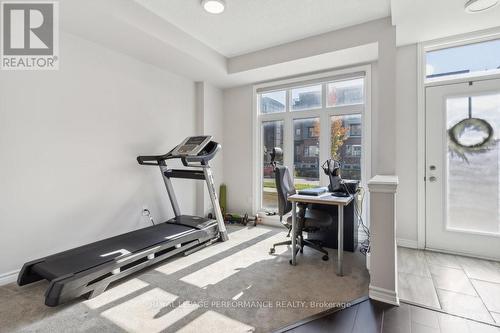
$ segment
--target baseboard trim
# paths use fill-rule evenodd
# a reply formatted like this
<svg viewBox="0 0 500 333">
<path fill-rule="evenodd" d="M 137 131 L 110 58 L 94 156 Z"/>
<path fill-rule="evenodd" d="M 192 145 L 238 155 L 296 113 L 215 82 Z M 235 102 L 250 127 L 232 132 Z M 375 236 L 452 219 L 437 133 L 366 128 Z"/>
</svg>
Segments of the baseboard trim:
<svg viewBox="0 0 500 333">
<path fill-rule="evenodd" d="M 19 275 L 20 270 L 17 270 L 9 272 L 1 274 L 0 275 L 0 286 L 12 283 L 17 281 L 18 273 Z"/>
<path fill-rule="evenodd" d="M 399 298 L 397 292 L 378 287 L 377 287 L 370 285 L 369 288 L 369 296 L 371 299 L 386 303 L 393 305 L 399 306 L 400 304 Z"/>
<path fill-rule="evenodd" d="M 474 255 L 469 253 L 465 253 L 456 251 L 452 251 L 437 249 L 430 248 L 426 248 L 425 251 L 435 252 L 453 255 L 457 255 L 459 256 L 486 260 L 500 262 L 500 258 L 494 257 L 490 257 Z"/>
<path fill-rule="evenodd" d="M 399 238 L 397 240 L 397 245 L 401 247 L 409 248 L 414 249 L 418 249 L 418 242 L 414 240 L 411 240 Z"/>
</svg>

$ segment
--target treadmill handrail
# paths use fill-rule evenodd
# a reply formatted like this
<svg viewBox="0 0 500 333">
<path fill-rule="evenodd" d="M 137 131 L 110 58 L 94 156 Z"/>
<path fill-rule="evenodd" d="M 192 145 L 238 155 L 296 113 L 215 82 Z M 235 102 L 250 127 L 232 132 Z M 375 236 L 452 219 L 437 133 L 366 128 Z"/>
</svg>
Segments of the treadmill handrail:
<svg viewBox="0 0 500 333">
<path fill-rule="evenodd" d="M 176 147 L 169 152 L 163 155 L 150 155 L 138 156 L 137 160 L 140 165 L 148 165 L 155 166 L 164 165 L 162 162 L 166 160 L 173 159 L 181 159 L 184 166 L 189 167 L 198 167 L 206 165 L 209 161 L 213 159 L 218 152 L 222 148 L 220 144 L 214 141 L 210 141 L 206 147 L 211 146 L 211 150 L 208 152 L 204 150 L 199 154 L 195 156 L 187 155 L 173 155 L 172 152 L 178 147 Z"/>
<path fill-rule="evenodd" d="M 162 155 L 139 156 L 138 155 L 137 160 L 140 165 L 149 165 L 158 166 L 160 165 L 162 161 L 169 159 L 175 158 L 177 157 L 172 156 L 169 151 L 169 153 Z"/>
</svg>

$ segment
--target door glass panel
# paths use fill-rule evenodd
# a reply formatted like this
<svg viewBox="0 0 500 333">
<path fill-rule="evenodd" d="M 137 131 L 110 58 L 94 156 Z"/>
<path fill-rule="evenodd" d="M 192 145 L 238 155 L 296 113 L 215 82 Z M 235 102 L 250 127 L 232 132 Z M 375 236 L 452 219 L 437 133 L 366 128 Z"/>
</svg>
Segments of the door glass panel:
<svg viewBox="0 0 500 333">
<path fill-rule="evenodd" d="M 350 179 L 361 180 L 362 136 L 362 130 L 361 115 L 359 114 L 352 115 L 336 116 L 331 117 L 330 136 L 330 140 L 331 144 L 330 149 L 330 154 L 331 158 L 340 162 L 341 166 L 341 177 L 345 179 Z"/>
<path fill-rule="evenodd" d="M 263 172 L 262 189 L 262 207 L 269 209 L 276 209 L 278 204 L 276 187 L 274 175 L 271 164 L 271 159 L 270 154 L 275 146 L 283 149 L 283 131 L 284 121 L 270 121 L 268 122 L 263 122 L 262 126 L 263 140 L 263 147 L 262 151 L 263 155 L 263 163 L 262 168 Z M 279 164 L 283 164 L 283 156 L 276 159 Z"/>
<path fill-rule="evenodd" d="M 294 120 L 294 181 L 296 189 L 298 190 L 306 188 L 317 187 L 319 184 L 319 148 L 320 126 L 319 118 L 309 118 L 305 119 L 298 119 Z"/>
<path fill-rule="evenodd" d="M 447 228 L 477 232 L 500 233 L 500 210 L 499 179 L 500 157 L 499 141 L 500 119 L 500 93 L 479 96 L 452 98 L 446 100 L 447 132 L 448 141 L 447 150 Z"/>
</svg>

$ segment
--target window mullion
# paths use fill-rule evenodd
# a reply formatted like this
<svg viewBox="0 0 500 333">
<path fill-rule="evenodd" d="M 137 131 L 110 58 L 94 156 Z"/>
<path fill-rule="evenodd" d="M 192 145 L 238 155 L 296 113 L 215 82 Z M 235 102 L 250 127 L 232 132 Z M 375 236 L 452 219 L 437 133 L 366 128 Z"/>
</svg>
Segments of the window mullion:
<svg viewBox="0 0 500 333">
<path fill-rule="evenodd" d="M 320 144 L 319 167 L 319 171 L 320 185 L 324 185 L 328 184 L 328 178 L 321 169 L 321 164 L 325 161 L 330 158 L 329 153 L 330 141 L 330 137 L 329 132 L 330 134 L 329 117 L 326 112 L 321 112 L 320 119 Z"/>
<path fill-rule="evenodd" d="M 294 157 L 294 150 L 293 121 L 290 112 L 287 112 L 285 119 L 284 130 L 284 165 L 288 167 L 293 178 L 293 174 L 294 167 L 293 163 Z"/>
</svg>

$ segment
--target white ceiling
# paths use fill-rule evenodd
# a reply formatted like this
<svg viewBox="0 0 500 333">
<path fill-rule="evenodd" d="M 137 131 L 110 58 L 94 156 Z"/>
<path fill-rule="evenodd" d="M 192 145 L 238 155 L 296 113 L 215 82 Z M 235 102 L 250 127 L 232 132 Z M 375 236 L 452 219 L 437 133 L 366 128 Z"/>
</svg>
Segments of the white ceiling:
<svg viewBox="0 0 500 333">
<path fill-rule="evenodd" d="M 369 36 L 388 29 L 396 31 L 397 45 L 402 45 L 485 29 L 500 27 L 500 6 L 481 14 L 470 15 L 463 12 L 463 3 L 467 0 L 391 0 L 390 11 L 388 0 L 227 0 L 228 6 L 226 13 L 217 16 L 205 13 L 199 4 L 201 0 L 65 0 L 60 2 L 60 31 L 75 34 L 146 62 L 196 81 L 208 81 L 222 87 L 227 87 L 369 62 L 377 59 L 378 45 L 366 45 L 374 41 Z M 325 32 L 330 33 L 285 45 L 281 44 Z M 367 22 L 352 29 L 333 31 L 346 26 Z M 246 53 L 274 46 L 278 47 L 253 53 Z M 234 62 L 246 64 L 234 70 Z M 374 21 L 378 17 L 388 17 Z"/>
<path fill-rule="evenodd" d="M 226 0 L 226 11 L 219 15 L 213 15 L 205 12 L 200 4 L 201 0 L 134 0 L 190 35 L 227 57 L 231 57 L 315 35 L 353 25 L 389 16 L 390 12 L 390 0 Z"/>
<path fill-rule="evenodd" d="M 467 0 L 392 0 L 392 22 L 396 26 L 397 36 L 397 44 L 402 45 L 452 36 L 496 27 L 500 27 L 500 5 L 482 13 L 469 14 L 464 11 L 464 5 Z"/>
</svg>

